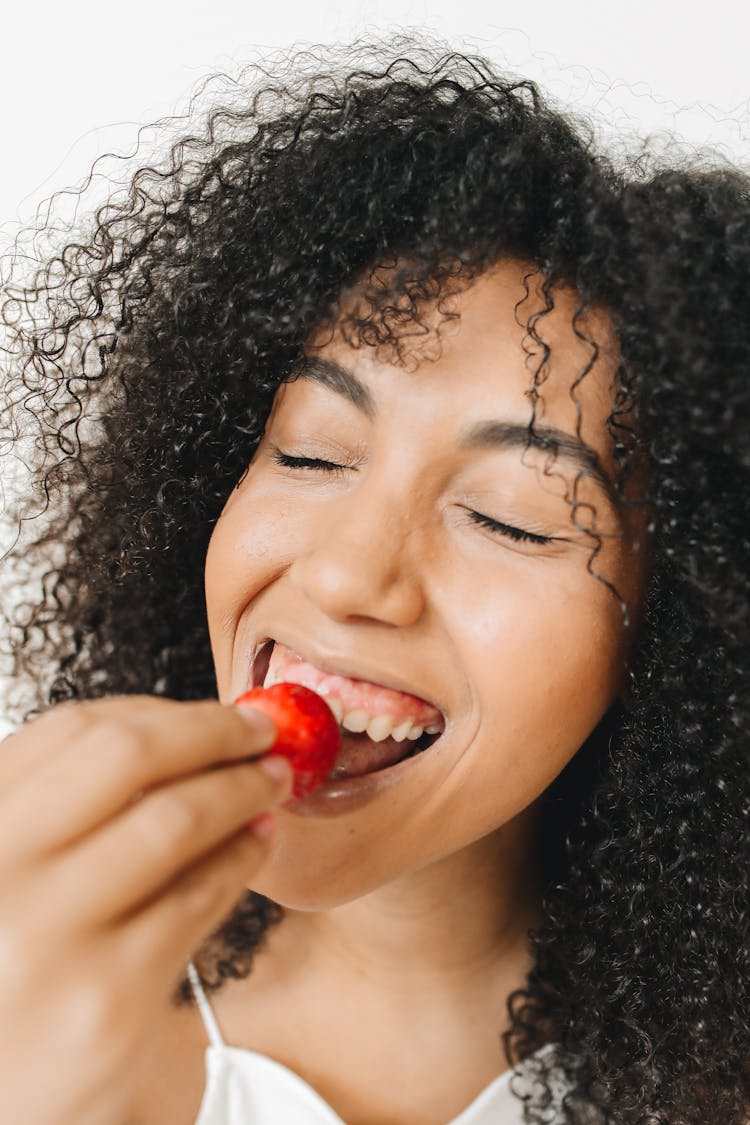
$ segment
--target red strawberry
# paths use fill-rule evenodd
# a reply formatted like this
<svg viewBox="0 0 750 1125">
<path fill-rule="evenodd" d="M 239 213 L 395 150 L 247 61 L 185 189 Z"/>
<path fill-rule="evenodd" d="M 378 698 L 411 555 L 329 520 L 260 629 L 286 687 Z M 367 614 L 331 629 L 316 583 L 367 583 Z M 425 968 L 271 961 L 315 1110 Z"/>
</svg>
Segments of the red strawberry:
<svg viewBox="0 0 750 1125">
<path fill-rule="evenodd" d="M 267 753 L 276 753 L 286 757 L 294 768 L 293 798 L 304 796 L 320 786 L 329 776 L 340 749 L 341 735 L 336 718 L 324 699 L 314 691 L 299 684 L 283 682 L 275 684 L 267 689 L 258 687 L 247 691 L 235 699 L 235 706 L 250 705 L 266 712 L 277 726 L 277 739 Z"/>
</svg>

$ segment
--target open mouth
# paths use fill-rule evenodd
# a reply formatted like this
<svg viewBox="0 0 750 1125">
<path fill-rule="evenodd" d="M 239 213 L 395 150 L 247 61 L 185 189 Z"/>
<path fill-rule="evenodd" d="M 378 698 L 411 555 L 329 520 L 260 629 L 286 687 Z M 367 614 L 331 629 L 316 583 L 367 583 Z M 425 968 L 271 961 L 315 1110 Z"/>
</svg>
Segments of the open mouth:
<svg viewBox="0 0 750 1125">
<path fill-rule="evenodd" d="M 256 653 L 252 663 L 251 676 L 251 687 L 256 688 L 261 687 L 264 683 L 269 667 L 271 657 L 275 642 L 269 639 L 261 643 Z"/>
<path fill-rule="evenodd" d="M 331 780 L 335 780 L 361 776 L 384 769 L 414 757 L 431 747 L 440 737 L 442 732 L 432 733 L 424 732 L 418 739 L 411 741 L 397 741 L 391 737 L 376 743 L 365 733 L 352 733 L 340 726 L 342 744 L 339 756 L 330 775 Z"/>
<path fill-rule="evenodd" d="M 423 753 L 439 740 L 445 728 L 444 716 L 434 706 L 419 698 L 375 684 L 337 674 L 325 673 L 281 645 L 272 663 L 276 641 L 267 638 L 258 648 L 252 666 L 252 687 L 259 687 L 271 682 L 298 682 L 318 692 L 330 705 L 339 722 L 341 749 L 331 774 L 331 780 L 342 780 L 377 772 Z M 350 710 L 361 706 L 360 702 L 351 703 L 352 699 L 368 698 L 368 693 L 376 693 L 390 702 L 395 714 L 409 714 L 410 705 L 416 718 L 413 724 L 392 720 L 393 733 L 383 737 L 384 730 L 371 730 L 375 737 L 359 726 L 364 724 L 364 712 Z M 354 721 L 354 712 L 360 716 L 360 722 Z M 367 708 L 371 713 L 382 708 Z M 360 728 L 355 730 L 348 729 L 348 725 Z M 409 728 L 410 737 L 405 733 L 404 728 Z M 386 713 L 390 709 L 383 703 Z"/>
</svg>

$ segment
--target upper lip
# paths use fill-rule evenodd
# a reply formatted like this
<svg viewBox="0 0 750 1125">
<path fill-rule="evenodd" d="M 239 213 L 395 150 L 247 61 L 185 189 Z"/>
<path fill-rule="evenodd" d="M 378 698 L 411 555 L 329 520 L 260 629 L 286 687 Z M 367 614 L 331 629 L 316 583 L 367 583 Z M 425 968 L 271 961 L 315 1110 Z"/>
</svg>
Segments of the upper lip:
<svg viewBox="0 0 750 1125">
<path fill-rule="evenodd" d="M 330 651 L 324 654 L 310 650 L 305 642 L 280 636 L 264 636 L 254 643 L 251 659 L 251 686 L 255 686 L 253 676 L 260 651 L 268 641 L 280 642 L 307 662 L 324 672 L 367 681 L 387 688 L 414 696 L 438 710 L 445 722 L 445 712 L 436 701 L 414 689 L 413 685 L 391 675 L 382 675 L 378 670 L 354 664 L 350 658 L 336 655 Z"/>
</svg>

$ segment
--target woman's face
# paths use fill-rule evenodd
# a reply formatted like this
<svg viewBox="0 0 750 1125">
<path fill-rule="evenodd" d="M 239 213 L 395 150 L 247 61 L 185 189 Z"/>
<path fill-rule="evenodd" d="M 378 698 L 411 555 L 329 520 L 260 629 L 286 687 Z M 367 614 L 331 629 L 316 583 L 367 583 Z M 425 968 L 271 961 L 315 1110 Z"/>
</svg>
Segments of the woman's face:
<svg viewBox="0 0 750 1125">
<path fill-rule="evenodd" d="M 291 806 L 278 812 L 278 832 L 268 861 L 252 887 L 288 907 L 318 909 L 349 901 L 399 876 L 459 851 L 521 817 L 561 771 L 619 695 L 629 644 L 617 598 L 586 569 L 595 541 L 571 523 L 570 496 L 582 465 L 561 451 L 553 465 L 548 451 L 520 447 L 508 425 L 527 426 L 532 410 L 528 392 L 540 355 L 516 320 L 515 307 L 524 300 L 524 263 L 506 261 L 452 300 L 461 317 L 442 326 L 442 348 L 427 359 L 415 349 L 409 365 L 365 347 L 351 348 L 337 331 L 314 351 L 309 374 L 281 387 L 248 473 L 228 500 L 211 539 L 206 566 L 207 609 L 220 700 L 228 704 L 250 685 L 252 656 L 266 637 L 326 671 L 399 689 L 428 701 L 442 712 L 445 729 L 436 744 L 381 777 L 392 778 L 357 807 L 337 812 L 336 801 L 303 816 Z M 604 313 L 586 315 L 578 330 L 598 341 L 601 356 L 571 395 L 571 387 L 592 356 L 570 325 L 578 300 L 573 292 L 556 292 L 555 309 L 536 323 L 536 331 L 551 348 L 549 376 L 540 388 L 535 428 L 556 427 L 576 446 L 576 418 L 581 413 L 581 438 L 597 455 L 604 477 L 615 477 L 610 439 L 604 425 L 613 404 L 615 337 Z M 592 468 L 578 483 L 576 519 L 581 528 L 591 528 L 594 508 L 602 547 L 590 568 L 618 590 L 636 623 L 646 567 L 644 532 L 632 514 L 619 516 Z M 283 466 L 277 453 L 344 466 L 339 470 Z M 517 311 L 522 324 L 545 300 L 534 289 Z M 538 538 L 526 542 L 488 521 L 526 532 Z"/>
</svg>

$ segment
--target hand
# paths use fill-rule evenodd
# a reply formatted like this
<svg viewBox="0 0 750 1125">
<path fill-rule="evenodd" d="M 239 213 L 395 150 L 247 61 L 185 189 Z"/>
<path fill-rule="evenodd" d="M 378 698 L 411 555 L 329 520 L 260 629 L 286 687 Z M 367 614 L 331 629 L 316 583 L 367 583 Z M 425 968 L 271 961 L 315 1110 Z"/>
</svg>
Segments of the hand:
<svg viewBox="0 0 750 1125">
<path fill-rule="evenodd" d="M 276 807 L 292 792 L 292 769 L 276 755 L 252 762 L 272 744 L 276 732 L 270 720 L 256 710 L 227 707 L 213 701 L 181 703 L 146 695 L 58 705 L 0 744 L 0 1082 L 4 1120 L 34 1125 L 120 1125 L 127 1120 L 154 1042 L 190 956 L 229 913 L 265 859 L 270 842 L 247 828 L 248 822 Z M 270 762 L 278 763 L 280 781 L 265 771 Z"/>
</svg>

